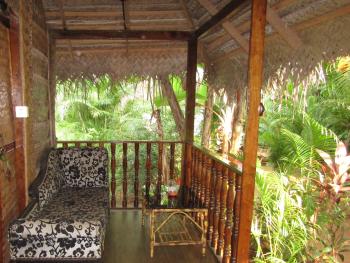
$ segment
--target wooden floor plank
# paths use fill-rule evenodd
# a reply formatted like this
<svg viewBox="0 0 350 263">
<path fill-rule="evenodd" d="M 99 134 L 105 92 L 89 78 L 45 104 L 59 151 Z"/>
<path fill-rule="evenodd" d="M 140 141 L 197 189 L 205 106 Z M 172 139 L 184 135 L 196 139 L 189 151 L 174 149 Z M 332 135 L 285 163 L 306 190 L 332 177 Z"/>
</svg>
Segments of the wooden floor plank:
<svg viewBox="0 0 350 263">
<path fill-rule="evenodd" d="M 141 210 L 112 210 L 111 212 L 109 224 L 106 235 L 105 252 L 104 263 L 145 263 L 149 262 L 154 263 L 175 263 L 179 262 L 202 263 L 212 263 L 217 262 L 216 258 L 208 248 L 205 256 L 201 256 L 201 246 L 188 246 L 166 247 L 155 247 L 154 259 L 151 259 L 149 255 L 149 229 L 148 220 L 146 220 L 144 229 L 141 225 Z"/>
</svg>

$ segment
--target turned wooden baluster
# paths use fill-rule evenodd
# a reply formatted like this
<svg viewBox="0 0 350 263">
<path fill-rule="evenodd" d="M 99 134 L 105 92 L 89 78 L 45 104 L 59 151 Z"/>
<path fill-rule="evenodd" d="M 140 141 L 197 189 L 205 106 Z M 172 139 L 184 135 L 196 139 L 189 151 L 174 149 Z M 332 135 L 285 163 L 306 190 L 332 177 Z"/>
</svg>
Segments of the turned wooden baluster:
<svg viewBox="0 0 350 263">
<path fill-rule="evenodd" d="M 75 142 L 74 144 L 76 148 L 80 148 L 81 144 L 80 142 Z"/>
<path fill-rule="evenodd" d="M 150 199 L 150 193 L 151 175 L 152 164 L 151 157 L 151 143 L 149 142 L 147 142 L 146 149 L 147 154 L 146 161 L 146 184 L 145 182 L 146 186 L 145 192 L 146 198 L 147 203 L 149 203 Z"/>
<path fill-rule="evenodd" d="M 234 193 L 234 179 L 235 175 L 233 171 L 229 169 L 228 176 L 228 189 L 226 205 L 226 221 L 224 239 L 224 251 L 222 263 L 229 263 L 230 258 L 231 254 L 231 241 L 232 237 L 233 217 Z"/>
<path fill-rule="evenodd" d="M 207 173 L 207 169 L 206 165 L 207 157 L 205 154 L 202 154 L 201 173 L 201 185 L 200 202 L 200 206 L 204 206 L 205 202 L 206 186 Z"/>
<path fill-rule="evenodd" d="M 193 156 L 194 148 L 191 144 L 187 143 L 185 144 L 184 145 L 185 149 L 184 153 L 186 154 L 184 158 L 185 158 L 184 163 L 183 163 L 186 170 L 185 171 L 185 180 L 182 184 L 182 196 L 183 194 L 182 201 L 183 199 L 185 205 L 187 206 L 192 205 L 192 201 L 193 199 L 192 195 L 193 191 L 193 178 L 194 160 Z"/>
<path fill-rule="evenodd" d="M 192 151 L 193 158 L 193 162 L 192 179 L 191 196 L 191 204 L 195 205 L 196 198 L 197 180 L 197 173 L 198 151 L 194 146 L 193 148 L 193 153 Z"/>
<path fill-rule="evenodd" d="M 111 143 L 111 208 L 116 208 L 116 160 L 115 155 L 116 149 L 116 145 L 115 143 Z"/>
<path fill-rule="evenodd" d="M 87 147 L 92 147 L 92 143 L 91 142 L 87 142 Z"/>
<path fill-rule="evenodd" d="M 197 167 L 196 171 L 197 175 L 197 184 L 195 196 L 196 196 L 195 199 L 196 202 L 195 203 L 196 206 L 199 206 L 200 200 L 201 189 L 201 185 L 202 167 L 202 152 L 200 151 L 198 151 L 197 162 Z"/>
<path fill-rule="evenodd" d="M 207 208 L 209 208 L 210 203 L 210 199 L 211 181 L 211 176 L 212 168 L 211 170 L 212 165 L 212 161 L 210 157 L 208 156 L 206 156 L 206 164 L 205 162 L 206 170 L 206 174 L 205 191 L 205 195 L 204 206 Z"/>
<path fill-rule="evenodd" d="M 211 172 L 210 185 L 210 196 L 208 214 L 208 223 L 207 240 L 212 240 L 213 230 L 214 215 L 215 205 L 215 194 L 216 176 L 217 178 L 215 162 L 216 161 L 212 160 Z"/>
<path fill-rule="evenodd" d="M 67 142 L 63 142 L 63 144 L 62 142 L 63 148 L 68 148 L 68 143 Z"/>
<path fill-rule="evenodd" d="M 232 238 L 231 243 L 231 257 L 230 261 L 233 263 L 236 263 L 237 261 L 236 257 L 237 253 L 238 243 L 239 230 L 240 214 L 241 196 L 241 192 L 242 184 L 241 186 L 242 180 L 241 175 L 237 174 L 236 173 L 235 188 L 234 211 L 234 216 L 233 214 L 234 221 Z"/>
<path fill-rule="evenodd" d="M 134 202 L 134 207 L 137 208 L 138 208 L 139 204 L 139 144 L 137 141 L 135 144 L 135 156 L 134 167 L 135 171 L 134 186 L 134 193 L 135 197 Z"/>
<path fill-rule="evenodd" d="M 171 143 L 170 146 L 170 176 L 169 174 L 170 178 L 170 179 L 174 179 L 174 170 L 175 154 L 175 143 Z"/>
<path fill-rule="evenodd" d="M 226 206 L 227 197 L 228 177 L 228 168 L 224 166 L 222 174 L 222 180 L 220 196 L 220 212 L 219 216 L 218 237 L 218 243 L 216 253 L 217 255 L 221 255 L 224 247 L 224 238 L 225 222 L 226 216 L 225 212 Z"/>
<path fill-rule="evenodd" d="M 128 186 L 127 177 L 127 165 L 128 167 L 127 158 L 127 152 L 128 144 L 124 142 L 123 145 L 123 181 L 122 185 L 123 187 L 122 207 L 125 208 L 127 207 L 127 190 Z"/>
<path fill-rule="evenodd" d="M 220 205 L 220 199 L 222 180 L 223 175 L 222 172 L 222 166 L 220 163 L 216 163 L 216 169 L 217 171 L 215 189 L 215 201 L 213 217 L 213 231 L 211 243 L 211 246 L 216 250 L 218 243 L 218 239 L 219 235 L 218 230 L 219 225 Z"/>
<path fill-rule="evenodd" d="M 162 142 L 158 142 L 158 174 L 157 179 L 156 192 L 157 204 L 159 205 L 161 201 L 161 194 L 162 176 L 162 169 L 163 165 L 162 162 L 163 148 L 163 144 Z"/>
</svg>

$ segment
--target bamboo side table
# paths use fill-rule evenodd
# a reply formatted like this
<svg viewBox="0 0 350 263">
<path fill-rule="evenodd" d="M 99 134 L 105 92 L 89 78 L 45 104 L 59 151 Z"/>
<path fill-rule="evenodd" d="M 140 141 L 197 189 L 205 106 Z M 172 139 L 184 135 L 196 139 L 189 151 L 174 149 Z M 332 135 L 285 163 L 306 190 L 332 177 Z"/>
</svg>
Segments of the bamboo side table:
<svg viewBox="0 0 350 263">
<path fill-rule="evenodd" d="M 143 203 L 142 212 L 142 224 L 144 227 L 144 218 L 147 214 L 149 215 L 150 237 L 150 257 L 153 258 L 154 254 L 154 246 L 165 246 L 202 245 L 202 255 L 205 256 L 206 246 L 207 212 L 207 208 L 184 208 L 180 207 L 176 208 L 158 207 L 148 207 Z"/>
</svg>

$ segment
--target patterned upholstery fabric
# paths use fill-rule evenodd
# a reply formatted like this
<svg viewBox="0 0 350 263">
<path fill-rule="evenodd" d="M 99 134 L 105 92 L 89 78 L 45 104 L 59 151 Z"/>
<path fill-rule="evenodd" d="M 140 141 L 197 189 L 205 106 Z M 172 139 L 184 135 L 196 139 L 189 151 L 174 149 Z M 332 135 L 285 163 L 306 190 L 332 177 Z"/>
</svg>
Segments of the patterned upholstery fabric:
<svg viewBox="0 0 350 263">
<path fill-rule="evenodd" d="M 69 186 L 74 187 L 87 187 L 108 186 L 107 174 L 108 158 L 107 152 L 105 149 L 93 148 L 87 148 L 83 151 L 78 148 L 73 148 L 69 149 L 60 149 L 58 150 L 63 170 L 63 175 L 64 183 Z"/>
<path fill-rule="evenodd" d="M 49 154 L 47 168 L 45 178 L 46 178 L 44 182 L 40 185 L 38 190 L 39 194 L 39 203 L 40 207 L 42 207 L 49 202 L 52 198 L 58 191 L 62 185 L 63 183 L 63 179 L 60 167 L 60 164 L 57 150 L 52 150 Z"/>
<path fill-rule="evenodd" d="M 50 153 L 44 182 L 39 187 L 39 201 L 36 207 L 24 218 L 19 218 L 12 223 L 9 228 L 10 255 L 12 260 L 22 259 L 70 259 L 101 259 L 103 250 L 105 232 L 108 219 L 109 205 L 108 172 L 107 173 L 108 157 L 106 149 L 92 148 L 77 149 L 73 148 L 66 149 L 54 149 Z M 70 171 L 79 171 L 77 173 Z"/>
</svg>

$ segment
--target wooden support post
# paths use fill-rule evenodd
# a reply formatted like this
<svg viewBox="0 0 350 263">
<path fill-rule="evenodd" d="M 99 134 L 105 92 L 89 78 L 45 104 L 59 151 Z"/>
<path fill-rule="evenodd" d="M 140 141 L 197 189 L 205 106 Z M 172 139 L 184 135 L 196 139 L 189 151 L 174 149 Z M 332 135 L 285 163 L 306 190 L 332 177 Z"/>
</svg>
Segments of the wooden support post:
<svg viewBox="0 0 350 263">
<path fill-rule="evenodd" d="M 11 67 L 11 87 L 12 102 L 13 106 L 24 105 L 24 89 L 22 83 L 21 69 L 20 52 L 20 36 L 19 19 L 11 14 L 10 21 L 11 25 L 10 26 L 9 35 L 10 45 Z M 15 132 L 15 141 L 16 145 L 15 156 L 15 170 L 17 186 L 18 200 L 18 208 L 20 212 L 25 208 L 27 200 L 27 183 L 25 171 L 25 120 L 20 118 L 15 118 L 14 122 Z M 15 112 L 15 109 L 12 111 Z"/>
<path fill-rule="evenodd" d="M 247 103 L 248 107 L 247 121 L 245 137 L 242 185 L 240 215 L 245 220 L 240 220 L 239 225 L 238 245 L 236 262 L 242 263 L 249 262 L 250 238 L 250 234 L 253 209 L 256 167 L 256 163 L 258 143 L 258 134 L 259 116 L 258 109 L 261 97 L 260 93 L 263 79 L 264 45 L 265 32 L 266 16 L 267 0 L 252 0 L 251 25 L 250 47 L 249 56 L 248 83 L 248 99 Z"/>
<path fill-rule="evenodd" d="M 186 88 L 187 95 L 186 98 L 185 128 L 185 140 L 188 144 L 193 142 L 194 123 L 195 103 L 196 80 L 197 58 L 197 38 L 192 38 L 188 41 L 187 62 Z"/>
<path fill-rule="evenodd" d="M 191 164 L 192 156 L 191 152 L 187 146 L 187 144 L 192 144 L 194 135 L 194 124 L 195 102 L 196 80 L 197 58 L 197 38 L 193 36 L 188 42 L 187 59 L 186 91 L 187 93 L 186 100 L 185 123 L 185 142 L 186 144 L 184 153 L 183 164 L 182 182 L 191 182 Z M 183 183 L 182 188 L 182 194 L 184 199 L 188 194 L 190 185 Z"/>
<path fill-rule="evenodd" d="M 50 133 L 50 140 L 51 146 L 52 146 L 56 145 L 56 141 L 55 122 L 55 106 L 56 88 L 55 67 L 55 58 L 56 54 L 55 49 L 56 45 L 56 41 L 52 36 L 52 34 L 49 34 L 49 66 L 48 70 L 49 88 L 48 92 L 49 92 L 49 111 Z"/>
</svg>

